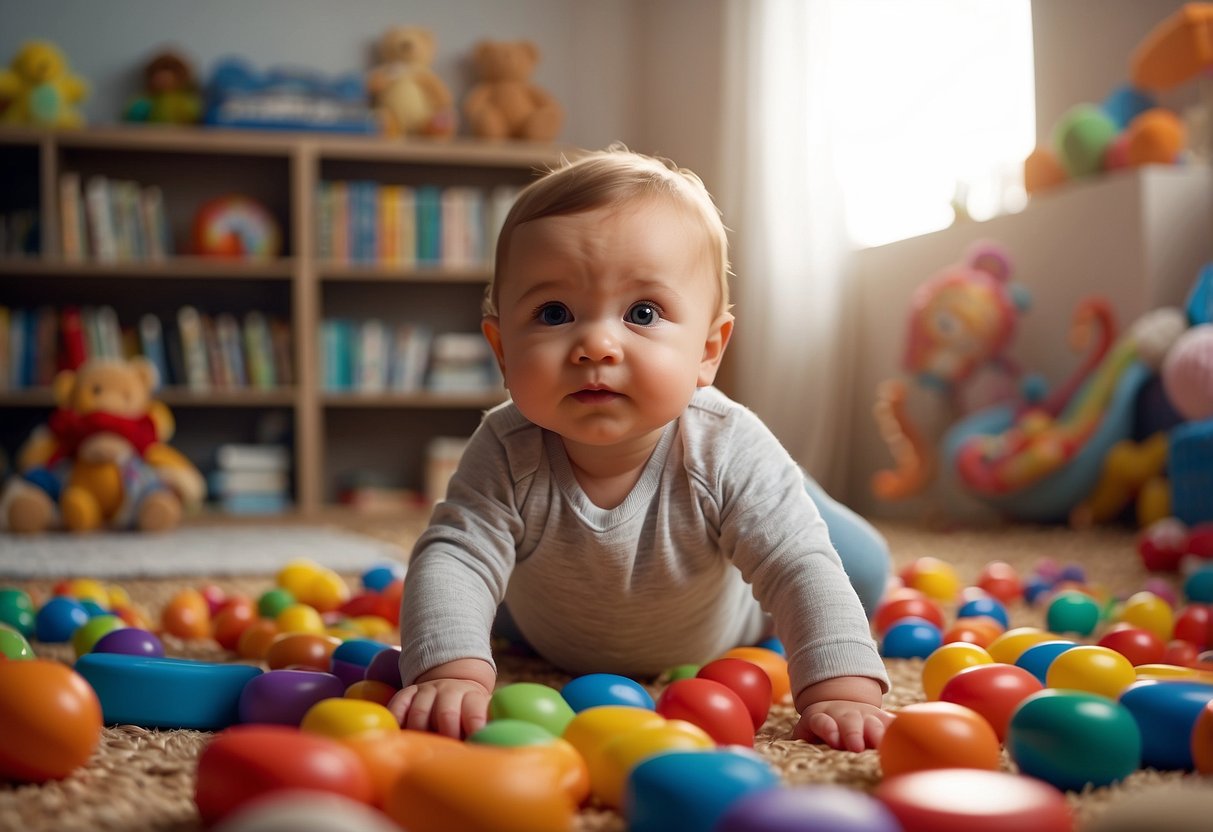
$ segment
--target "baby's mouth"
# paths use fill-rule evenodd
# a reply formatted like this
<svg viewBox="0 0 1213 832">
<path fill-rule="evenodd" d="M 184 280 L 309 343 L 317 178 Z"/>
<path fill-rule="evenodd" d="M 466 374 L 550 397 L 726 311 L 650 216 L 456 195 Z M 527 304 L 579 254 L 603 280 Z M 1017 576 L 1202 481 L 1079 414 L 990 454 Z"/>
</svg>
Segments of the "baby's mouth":
<svg viewBox="0 0 1213 832">
<path fill-rule="evenodd" d="M 621 395 L 607 388 L 585 388 L 572 394 L 572 397 L 581 403 L 586 404 L 604 404 L 619 398 Z"/>
</svg>

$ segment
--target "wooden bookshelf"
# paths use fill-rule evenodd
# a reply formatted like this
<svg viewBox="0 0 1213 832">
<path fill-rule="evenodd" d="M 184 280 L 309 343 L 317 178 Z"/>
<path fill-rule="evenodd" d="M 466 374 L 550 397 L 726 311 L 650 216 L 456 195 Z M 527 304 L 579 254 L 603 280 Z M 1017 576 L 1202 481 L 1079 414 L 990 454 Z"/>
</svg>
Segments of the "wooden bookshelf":
<svg viewBox="0 0 1213 832">
<path fill-rule="evenodd" d="M 384 317 L 389 321 L 427 324 L 435 331 L 478 331 L 480 297 L 491 273 L 488 266 L 401 266 L 321 260 L 317 252 L 317 188 L 322 181 L 365 180 L 398 185 L 470 186 L 487 190 L 498 185 L 521 186 L 560 160 L 561 147 L 474 141 L 387 140 L 380 137 L 139 126 L 57 132 L 16 129 L 0 129 L 0 212 L 36 209 L 41 243 L 30 257 L 0 257 L 0 307 L 112 304 L 125 326 L 147 313 L 168 316 L 187 303 L 211 313 L 261 310 L 290 322 L 293 383 L 273 389 L 196 389 L 168 386 L 158 394 L 174 411 L 178 427 L 173 442 L 205 472 L 212 466 L 213 449 L 224 442 L 253 442 L 264 418 L 276 418 L 290 427 L 294 513 L 309 517 L 331 511 L 346 480 L 365 478 L 408 489 L 423 487 L 425 445 L 438 436 L 470 434 L 482 411 L 506 399 L 504 389 L 463 395 L 432 392 L 331 392 L 322 388 L 319 352 L 320 323 L 328 317 Z M 206 199 L 229 193 L 247 194 L 267 207 L 281 228 L 283 255 L 269 260 L 235 260 L 179 254 L 159 260 L 98 261 L 65 259 L 61 249 L 59 185 L 62 172 L 131 180 L 160 187 L 164 195 L 166 220 L 176 252 L 187 252 L 194 210 Z M 0 391 L 0 446 L 9 457 L 54 404 L 49 387 Z"/>
</svg>

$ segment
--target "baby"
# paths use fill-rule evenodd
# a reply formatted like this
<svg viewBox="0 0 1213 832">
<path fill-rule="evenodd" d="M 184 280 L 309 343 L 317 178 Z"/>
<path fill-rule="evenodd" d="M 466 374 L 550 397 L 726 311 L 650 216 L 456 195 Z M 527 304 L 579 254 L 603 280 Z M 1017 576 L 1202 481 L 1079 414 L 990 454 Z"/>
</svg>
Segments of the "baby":
<svg viewBox="0 0 1213 832">
<path fill-rule="evenodd" d="M 754 644 L 775 633 L 786 644 L 795 707 L 801 717 L 792 735 L 855 751 L 877 746 L 891 716 L 880 707 L 889 683 L 861 605 L 802 471 L 756 416 L 711 387 L 735 325 L 728 298 L 727 238 L 718 210 L 697 176 L 654 158 L 614 149 L 585 156 L 548 174 L 522 192 L 504 222 L 482 325 L 513 399 L 485 414 L 411 558 L 401 621 L 403 688 L 389 705 L 404 726 L 459 737 L 483 726 L 496 676 L 489 635 L 501 603 L 519 632 L 540 655 L 571 674 L 603 672 L 650 677 L 675 664 L 709 661 L 733 646 Z M 880 596 L 888 555 L 870 527 L 820 494 L 848 533 L 858 533 L 857 568 L 868 575 L 870 606 Z"/>
</svg>

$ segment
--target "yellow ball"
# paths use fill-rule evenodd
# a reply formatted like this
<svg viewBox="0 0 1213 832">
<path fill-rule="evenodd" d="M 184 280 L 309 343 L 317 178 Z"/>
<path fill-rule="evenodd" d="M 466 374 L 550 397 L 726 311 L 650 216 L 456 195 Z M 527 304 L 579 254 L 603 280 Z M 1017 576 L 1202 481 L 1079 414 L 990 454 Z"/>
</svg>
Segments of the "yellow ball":
<svg viewBox="0 0 1213 832">
<path fill-rule="evenodd" d="M 389 621 L 379 616 L 369 615 L 355 617 L 349 620 L 349 624 L 356 628 L 366 637 L 374 639 L 381 639 L 386 636 L 393 636 L 397 633 L 395 628 Z"/>
<path fill-rule="evenodd" d="M 311 606 L 322 612 L 332 611 L 337 609 L 350 598 L 350 590 L 342 577 L 331 570 L 322 567 L 306 582 L 301 594 L 295 594 L 298 600 Z"/>
<path fill-rule="evenodd" d="M 365 699 L 341 698 L 329 698 L 316 703 L 305 714 L 300 726 L 301 731 L 339 739 L 375 731 L 400 731 L 399 723 L 385 706 L 377 702 Z"/>
<path fill-rule="evenodd" d="M 1006 631 L 996 638 L 986 649 L 994 662 L 1014 665 L 1022 653 L 1032 646 L 1045 641 L 1058 639 L 1057 635 L 1043 629 L 1032 627 L 1020 627 Z"/>
<path fill-rule="evenodd" d="M 606 705 L 586 709 L 577 714 L 566 726 L 562 735 L 584 758 L 591 776 L 591 788 L 593 788 L 593 773 L 606 771 L 611 767 L 603 757 L 603 746 L 616 737 L 640 728 L 665 725 L 666 720 L 654 711 L 642 708 L 618 705 Z"/>
<path fill-rule="evenodd" d="M 1047 687 L 1085 691 L 1098 694 L 1114 700 L 1137 679 L 1136 671 L 1130 661 L 1121 654 L 1108 648 L 1094 645 L 1082 645 L 1065 650 L 1050 664 L 1046 677 Z"/>
<path fill-rule="evenodd" d="M 1152 592 L 1142 590 L 1136 593 L 1126 600 L 1116 616 L 1117 621 L 1126 622 L 1154 633 L 1164 644 L 1171 639 L 1174 627 L 1174 613 L 1168 602 Z"/>
<path fill-rule="evenodd" d="M 111 604 L 109 594 L 104 584 L 97 580 L 89 578 L 77 578 L 69 581 L 66 586 L 67 592 L 70 596 L 78 600 L 89 600 L 108 610 Z"/>
<path fill-rule="evenodd" d="M 290 562 L 279 571 L 276 577 L 276 585 L 287 590 L 297 599 L 301 599 L 310 585 L 322 568 L 316 563 L 309 559 L 297 559 Z"/>
<path fill-rule="evenodd" d="M 966 642 L 952 642 L 941 646 L 930 654 L 924 662 L 922 673 L 922 685 L 928 700 L 938 700 L 940 693 L 947 682 L 963 669 L 973 666 L 994 663 L 988 651 L 977 645 Z"/>
<path fill-rule="evenodd" d="M 595 757 L 596 768 L 590 768 L 591 792 L 604 804 L 613 808 L 621 808 L 626 781 L 633 768 L 643 760 L 657 753 L 679 750 L 701 750 L 715 748 L 715 742 L 704 730 L 689 722 L 673 719 L 659 725 L 646 725 L 611 738 L 602 744 L 600 754 Z"/>
<path fill-rule="evenodd" d="M 951 564 L 934 557 L 920 557 L 912 564 L 909 571 L 907 585 L 920 591 L 934 600 L 947 603 L 954 602 L 962 588 L 962 583 L 955 569 Z"/>
<path fill-rule="evenodd" d="M 319 612 L 308 605 L 296 603 L 286 607 L 274 619 L 281 633 L 324 633 L 326 628 Z"/>
</svg>

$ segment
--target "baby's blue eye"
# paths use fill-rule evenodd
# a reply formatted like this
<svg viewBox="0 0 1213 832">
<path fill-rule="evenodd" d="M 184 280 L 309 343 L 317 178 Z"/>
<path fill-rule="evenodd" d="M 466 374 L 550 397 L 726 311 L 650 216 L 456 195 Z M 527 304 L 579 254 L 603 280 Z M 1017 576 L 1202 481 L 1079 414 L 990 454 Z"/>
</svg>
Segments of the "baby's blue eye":
<svg viewBox="0 0 1213 832">
<path fill-rule="evenodd" d="M 568 309 L 561 304 L 555 303 L 549 303 L 542 306 L 538 311 L 536 315 L 540 322 L 546 325 L 553 326 L 564 324 L 571 320 L 571 315 Z"/>
<path fill-rule="evenodd" d="M 660 313 L 656 306 L 647 302 L 638 302 L 630 307 L 625 316 L 625 320 L 630 323 L 641 326 L 650 326 L 657 322 L 660 318 Z"/>
</svg>

